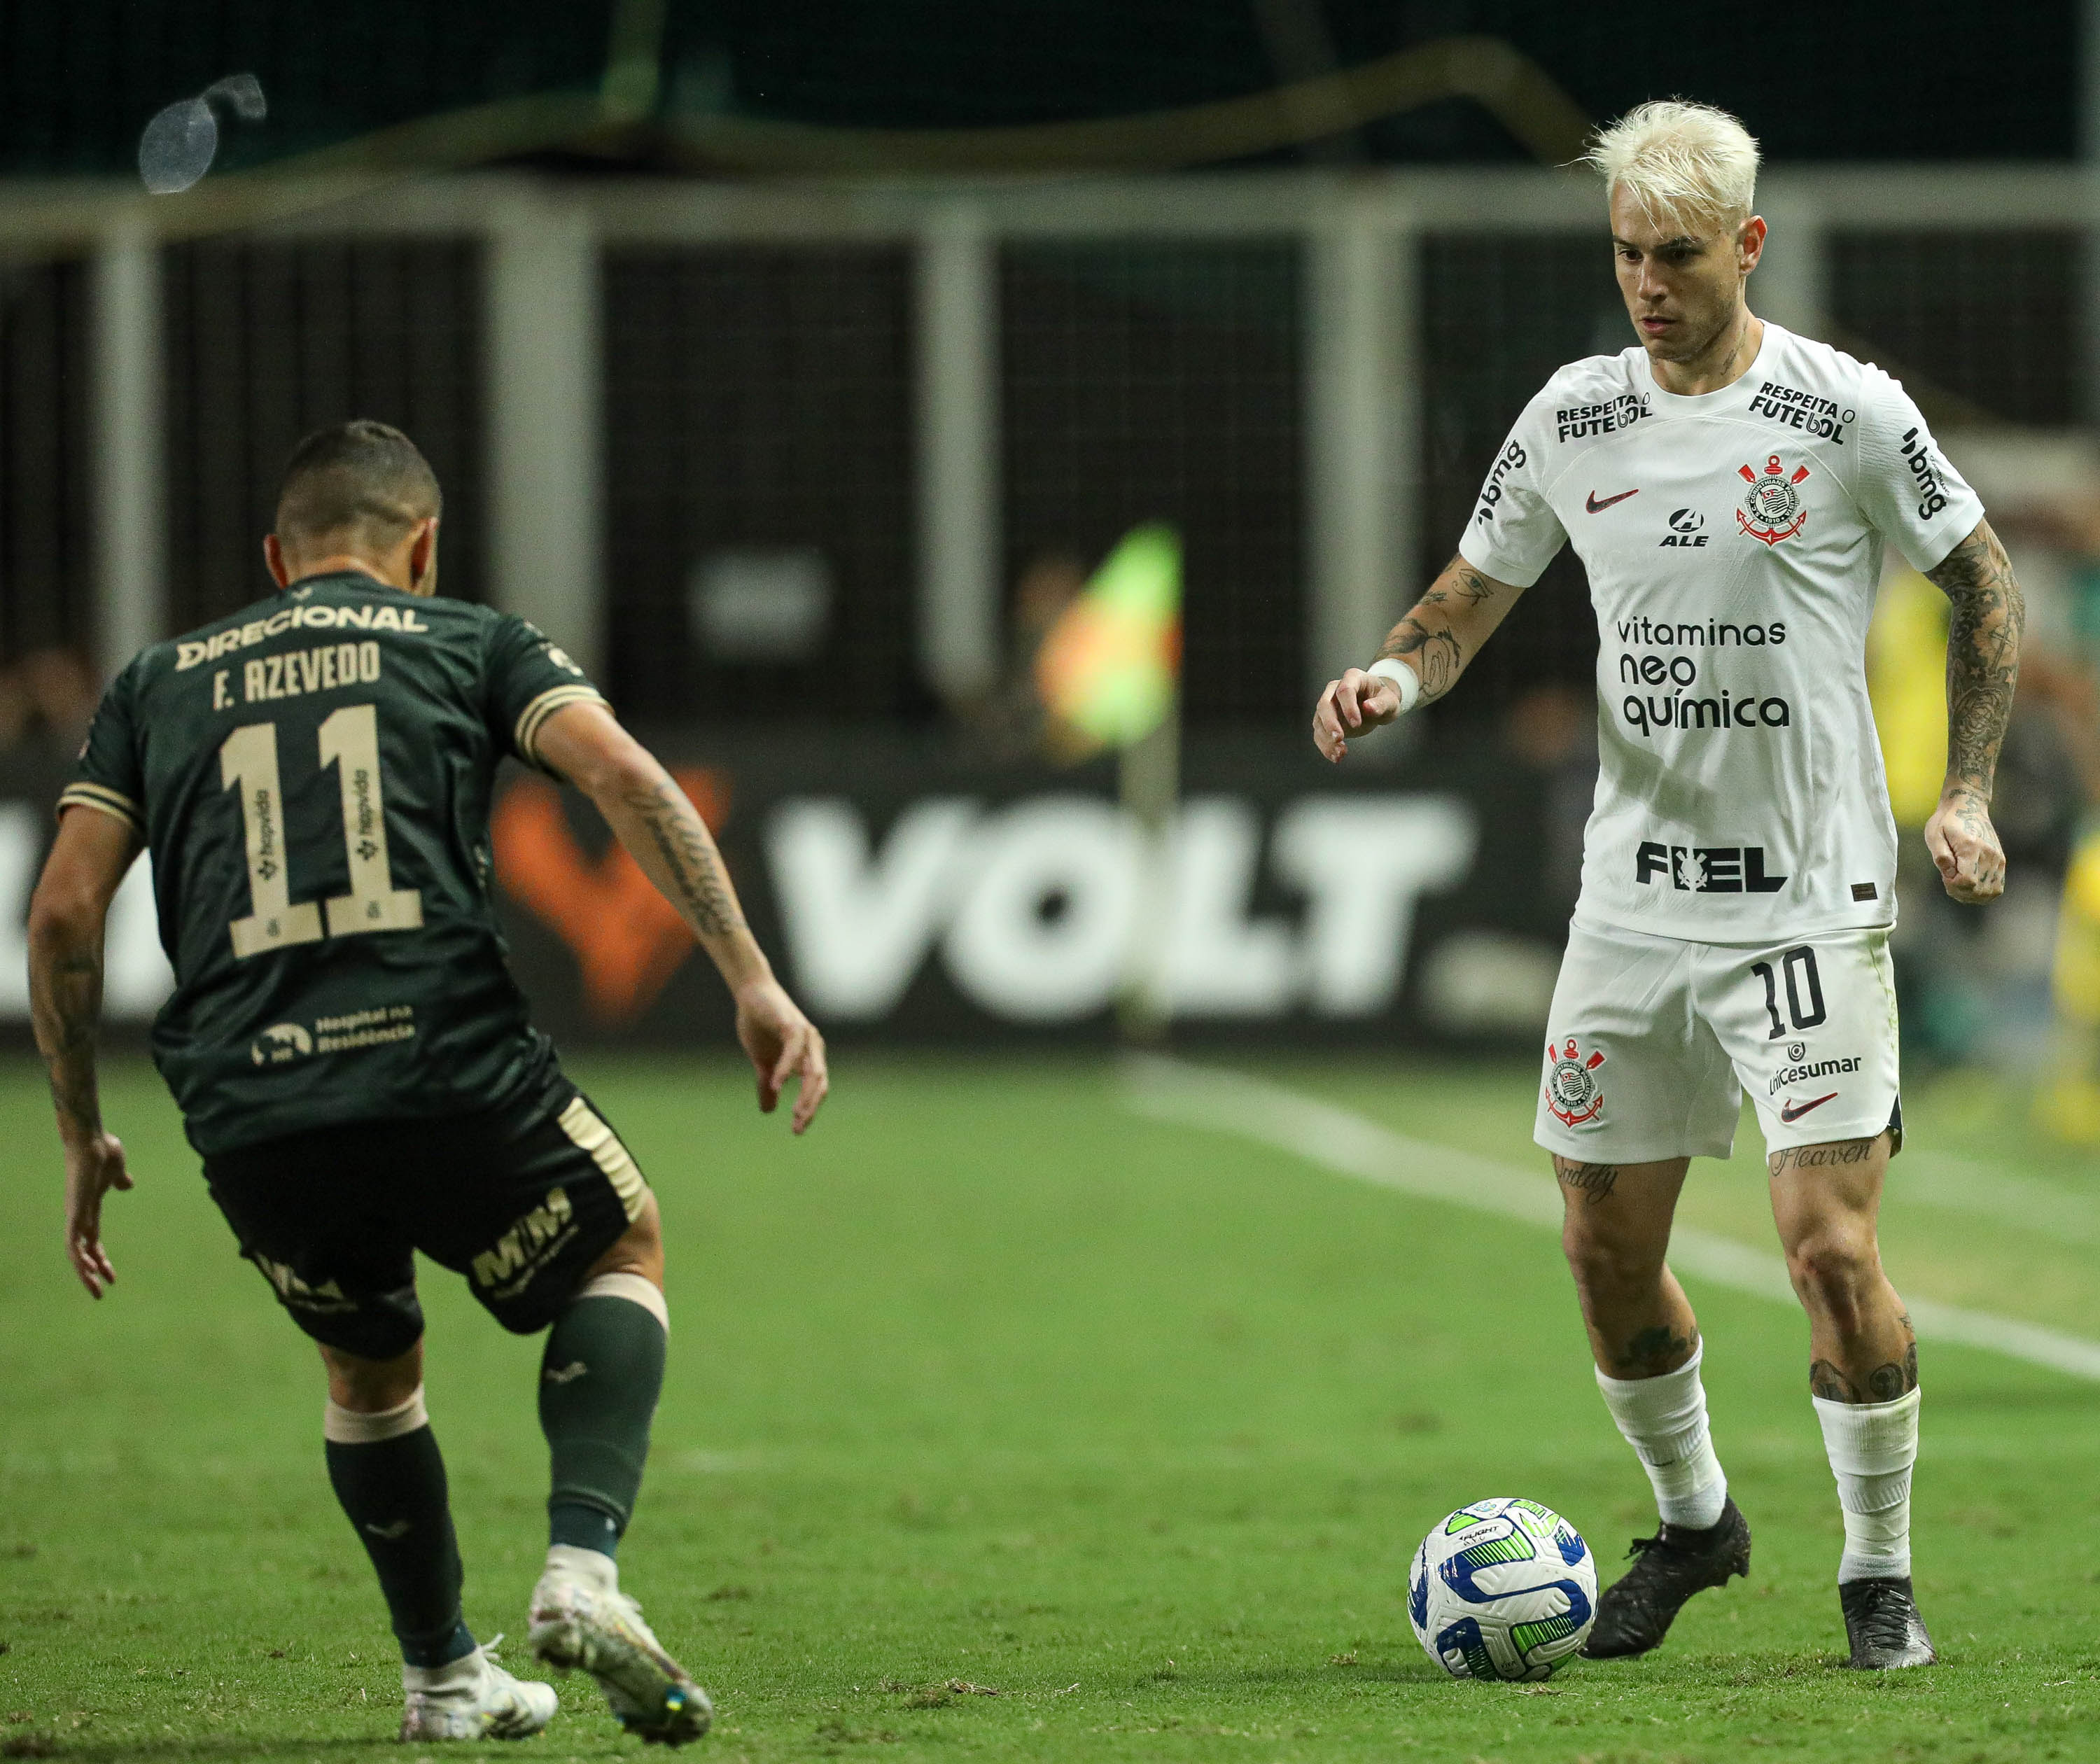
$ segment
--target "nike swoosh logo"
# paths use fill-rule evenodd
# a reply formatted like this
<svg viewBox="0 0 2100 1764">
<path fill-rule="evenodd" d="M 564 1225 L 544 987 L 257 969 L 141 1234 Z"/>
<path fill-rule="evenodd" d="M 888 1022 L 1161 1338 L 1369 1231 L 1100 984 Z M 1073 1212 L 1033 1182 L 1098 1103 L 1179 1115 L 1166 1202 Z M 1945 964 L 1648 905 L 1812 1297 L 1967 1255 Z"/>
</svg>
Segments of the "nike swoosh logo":
<svg viewBox="0 0 2100 1764">
<path fill-rule="evenodd" d="M 412 1528 L 411 1522 L 404 1519 L 383 1527 L 368 1523 L 362 1528 L 368 1532 L 385 1541 L 397 1541 L 408 1533 Z"/>
<path fill-rule="evenodd" d="M 562 1385 L 586 1374 L 588 1369 L 586 1364 L 579 1360 L 572 1362 L 565 1368 L 548 1369 L 544 1375 L 546 1381 Z"/>
<path fill-rule="evenodd" d="M 1790 1124 L 1822 1104 L 1832 1100 L 1839 1093 L 1833 1092 L 1805 1103 L 1795 1104 L 1790 1102 L 1782 1105 L 1779 1112 L 1782 1121 Z"/>
<path fill-rule="evenodd" d="M 1586 503 L 1586 511 L 1593 514 L 1599 512 L 1638 493 L 1637 487 L 1602 500 L 1597 497 L 1594 491 L 1589 493 Z"/>
</svg>

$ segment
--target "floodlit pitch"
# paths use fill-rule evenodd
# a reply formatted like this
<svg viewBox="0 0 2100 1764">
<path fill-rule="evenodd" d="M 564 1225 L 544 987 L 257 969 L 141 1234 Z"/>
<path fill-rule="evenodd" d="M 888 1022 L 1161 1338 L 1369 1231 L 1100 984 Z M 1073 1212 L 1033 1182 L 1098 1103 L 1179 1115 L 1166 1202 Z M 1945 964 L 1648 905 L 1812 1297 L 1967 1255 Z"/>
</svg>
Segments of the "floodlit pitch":
<svg viewBox="0 0 2100 1764">
<path fill-rule="evenodd" d="M 1652 1524 L 1649 1493 L 1590 1390 L 1555 1246 L 1538 1224 L 1347 1180 L 1273 1144 L 1145 1115 L 1110 1065 L 850 1057 L 820 1131 L 795 1146 L 746 1112 L 747 1078 L 731 1068 L 580 1061 L 578 1074 L 620 1119 L 664 1202 L 681 1323 L 633 1543 L 651 1568 L 650 1619 L 717 1690 L 723 1758 L 1347 1759 L 2044 1759 L 2100 1749 L 2089 1607 L 2100 1549 L 2086 1491 L 2100 1462 L 2100 1405 L 2091 1383 L 1992 1352 L 1936 1347 L 1933 1440 L 1917 1474 L 1917 1575 L 1938 1617 L 1943 1665 L 1882 1686 L 1846 1673 L 1828 1582 L 1840 1539 L 1827 1466 L 1799 1391 L 1800 1321 L 1787 1305 L 1686 1273 L 1709 1315 L 1732 1475 L 1761 1519 L 1753 1577 L 1694 1602 L 1656 1654 L 1631 1664 L 1570 1663 L 1541 1694 L 1450 1681 L 1417 1647 L 1403 1600 L 1414 1543 L 1461 1498 L 1520 1489 L 1568 1518 L 1611 1573 L 1629 1536 Z M 97 1308 L 72 1288 L 49 1196 L 0 1214 L 0 1744 L 80 1758 L 394 1758 L 399 1671 L 363 1558 L 315 1471 L 309 1365 L 212 1212 L 157 1082 L 141 1065 L 114 1073 L 108 1105 L 143 1179 L 111 1215 L 121 1284 Z M 2023 1134 L 2016 1104 L 1967 1079 L 1906 1099 L 1918 1144 L 1890 1175 L 1914 1188 L 1884 1248 L 1908 1290 L 2065 1333 L 2089 1333 L 2090 1175 Z M 452 1470 L 473 1622 L 514 1631 L 539 1562 L 544 1449 L 526 1405 L 538 1348 L 474 1325 L 457 1283 L 434 1278 L 430 1405 Z M 1262 1065 L 1265 1079 L 1450 1153 L 1453 1170 L 1526 1169 L 1530 1069 L 1401 1069 L 1384 1059 Z M 1759 1162 L 1695 1165 L 1684 1218 L 1718 1242 L 1771 1253 Z M 588 1704 L 532 1749 L 550 1759 L 637 1754 Z M 0 1127 L 34 1144 L 47 1106 L 38 1072 L 22 1065 L 0 1086 Z"/>
</svg>

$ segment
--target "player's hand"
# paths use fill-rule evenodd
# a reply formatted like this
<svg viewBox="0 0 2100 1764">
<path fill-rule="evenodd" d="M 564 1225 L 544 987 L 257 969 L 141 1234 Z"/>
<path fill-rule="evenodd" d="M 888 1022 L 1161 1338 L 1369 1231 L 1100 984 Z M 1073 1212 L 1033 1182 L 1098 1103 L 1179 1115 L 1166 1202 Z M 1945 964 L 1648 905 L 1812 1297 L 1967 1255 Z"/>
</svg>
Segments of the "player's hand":
<svg viewBox="0 0 2100 1764">
<path fill-rule="evenodd" d="M 114 1135 L 101 1131 L 66 1145 L 66 1230 L 68 1252 L 77 1276 L 92 1298 L 99 1299 L 117 1277 L 101 1240 L 101 1214 L 104 1196 L 111 1189 L 130 1190 L 135 1184 L 126 1167 L 123 1148 Z"/>
<path fill-rule="evenodd" d="M 761 1111 L 772 1114 L 790 1078 L 799 1078 L 798 1097 L 792 1113 L 792 1131 L 800 1136 L 814 1118 L 829 1088 L 825 1045 L 820 1033 L 776 980 L 769 976 L 740 987 L 736 994 L 738 1038 L 752 1063 L 757 1077 Z"/>
<path fill-rule="evenodd" d="M 1351 668 L 1337 680 L 1330 681 L 1320 696 L 1313 720 L 1313 738 L 1320 753 L 1331 762 L 1338 762 L 1347 753 L 1348 738 L 1391 723 L 1400 712 L 1400 689 L 1392 680 Z"/>
<path fill-rule="evenodd" d="M 1982 904 L 1999 897 L 2004 891 L 2005 859 L 1986 802 L 1972 790 L 1958 789 L 1945 794 L 1924 830 L 1927 848 L 1940 872 L 1946 893 L 1954 900 L 1968 904 Z"/>
</svg>

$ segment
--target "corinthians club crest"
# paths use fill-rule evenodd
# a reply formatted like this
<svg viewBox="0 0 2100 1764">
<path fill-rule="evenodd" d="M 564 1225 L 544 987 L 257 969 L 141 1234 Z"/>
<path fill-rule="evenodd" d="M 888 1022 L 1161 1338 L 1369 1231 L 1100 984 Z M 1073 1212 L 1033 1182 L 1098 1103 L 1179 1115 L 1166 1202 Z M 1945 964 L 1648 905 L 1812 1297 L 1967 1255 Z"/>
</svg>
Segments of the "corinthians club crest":
<svg viewBox="0 0 2100 1764">
<path fill-rule="evenodd" d="M 1594 1074 L 1607 1058 L 1600 1050 L 1583 1056 L 1575 1038 L 1571 1036 L 1560 1046 L 1549 1042 L 1546 1050 L 1550 1064 L 1546 1079 L 1546 1101 L 1552 1114 L 1569 1127 L 1587 1122 L 1600 1116 L 1604 1098 Z"/>
<path fill-rule="evenodd" d="M 1789 475 L 1785 474 L 1779 454 L 1769 455 L 1763 474 L 1757 474 L 1747 463 L 1738 468 L 1740 476 L 1750 485 L 1736 514 L 1740 529 L 1748 536 L 1771 546 L 1797 534 L 1804 524 L 1807 513 L 1798 487 L 1811 474 L 1808 465 L 1800 465 Z"/>
</svg>

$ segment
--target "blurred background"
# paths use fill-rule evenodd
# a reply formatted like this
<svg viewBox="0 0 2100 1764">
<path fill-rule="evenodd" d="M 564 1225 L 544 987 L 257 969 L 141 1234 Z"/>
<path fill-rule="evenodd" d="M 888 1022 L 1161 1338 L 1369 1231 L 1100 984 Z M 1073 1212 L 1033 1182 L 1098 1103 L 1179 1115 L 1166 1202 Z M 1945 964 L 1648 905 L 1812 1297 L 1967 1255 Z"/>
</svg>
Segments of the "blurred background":
<svg viewBox="0 0 2100 1764">
<path fill-rule="evenodd" d="M 1568 168 L 1591 126 L 1651 96 L 1690 95 L 1740 113 L 1768 155 L 1758 202 L 1773 231 L 1753 306 L 1900 376 L 2008 538 L 2030 600 L 2029 650 L 1998 802 L 2014 880 L 1988 913 L 1945 903 L 1917 840 L 1943 764 L 1943 602 L 1900 567 L 1885 584 L 1869 661 L 1906 852 L 1900 967 L 1911 1069 L 1995 1066 L 2025 1087 L 2049 1132 L 2100 1140 L 2100 847 L 2090 846 L 2100 630 L 2100 46 L 2084 7 L 1869 3 L 1767 11 L 1427 0 L 1064 0 L 1049 6 L 575 0 L 80 3 L 0 7 L 0 934 L 15 940 L 58 776 L 107 677 L 140 646 L 257 601 L 276 474 L 300 434 L 353 415 L 405 427 L 445 483 L 443 590 L 523 613 L 577 656 L 688 783 L 790 981 L 837 1037 L 934 1043 L 1156 1038 L 1531 1047 L 1542 1027 L 1595 773 L 1594 624 L 1579 565 L 1564 553 L 1449 700 L 1327 770 L 1306 738 L 1317 686 L 1374 646 L 1453 549 L 1480 479 L 1520 405 L 1564 360 L 1626 345 L 1595 179 Z M 521 774 L 498 805 L 499 867 L 519 967 L 549 1025 L 568 1036 L 674 1043 L 720 1031 L 727 1013 L 679 925 L 573 802 Z M 1089 582 L 1140 531 L 1152 532 L 1153 624 L 1131 666 L 1180 668 L 1162 711 L 1093 726 L 1069 676 Z M 141 866 L 112 933 L 112 1010 L 143 1020 L 164 988 Z M 25 1019 L 20 950 L 0 953 L 0 1016 Z"/>
</svg>

